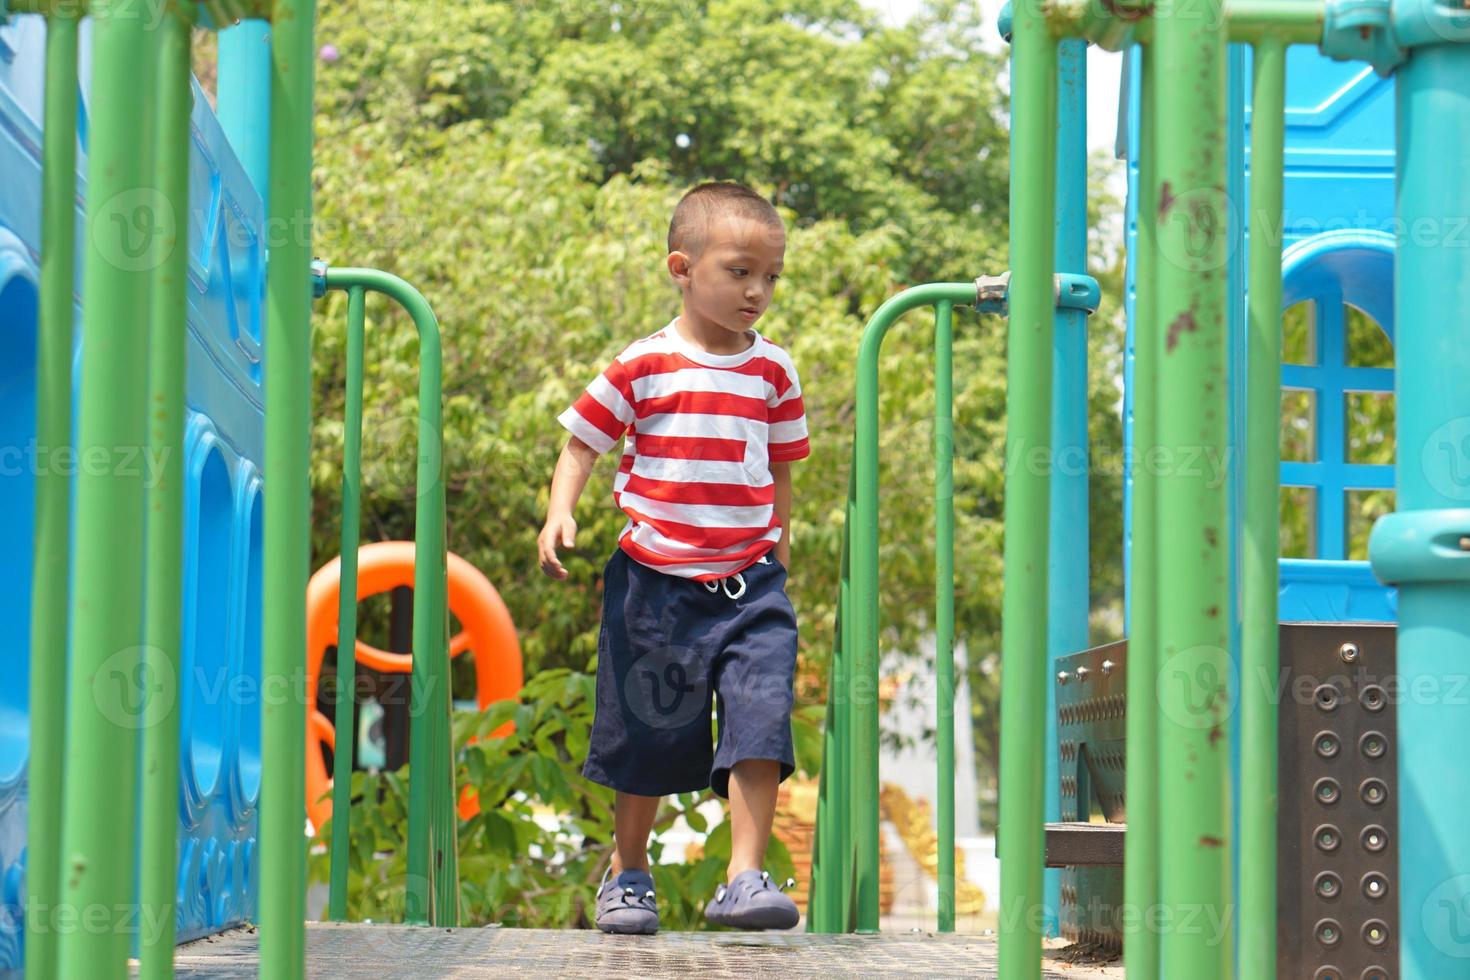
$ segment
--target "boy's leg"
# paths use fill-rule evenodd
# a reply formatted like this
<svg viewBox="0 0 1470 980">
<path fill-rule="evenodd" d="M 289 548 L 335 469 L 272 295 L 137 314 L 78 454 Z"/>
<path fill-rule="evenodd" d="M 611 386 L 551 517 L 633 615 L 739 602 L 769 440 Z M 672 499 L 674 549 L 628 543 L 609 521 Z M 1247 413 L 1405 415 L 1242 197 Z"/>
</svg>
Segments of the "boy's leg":
<svg viewBox="0 0 1470 980">
<path fill-rule="evenodd" d="M 649 838 L 662 797 L 651 797 L 617 792 L 615 804 L 615 848 L 612 860 L 612 875 L 616 876 L 625 870 L 649 870 L 647 848 Z"/>
<path fill-rule="evenodd" d="M 780 762 L 776 760 L 746 759 L 733 764 L 730 774 L 729 796 L 732 842 L 727 881 L 732 881 L 741 871 L 761 870 L 773 822 L 780 779 Z"/>
</svg>

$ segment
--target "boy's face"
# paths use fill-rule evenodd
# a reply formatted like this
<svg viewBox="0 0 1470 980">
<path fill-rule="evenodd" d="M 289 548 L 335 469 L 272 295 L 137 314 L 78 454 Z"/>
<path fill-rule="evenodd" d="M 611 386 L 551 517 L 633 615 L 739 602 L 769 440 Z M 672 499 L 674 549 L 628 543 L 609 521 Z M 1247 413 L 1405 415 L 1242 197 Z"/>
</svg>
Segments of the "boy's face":
<svg viewBox="0 0 1470 980">
<path fill-rule="evenodd" d="M 785 241 L 784 230 L 754 220 L 728 216 L 715 219 L 709 227 L 703 252 L 693 261 L 683 252 L 671 252 L 667 261 L 670 274 L 683 291 L 685 312 L 741 335 L 763 315 L 770 303 L 776 282 L 783 268 Z"/>
</svg>

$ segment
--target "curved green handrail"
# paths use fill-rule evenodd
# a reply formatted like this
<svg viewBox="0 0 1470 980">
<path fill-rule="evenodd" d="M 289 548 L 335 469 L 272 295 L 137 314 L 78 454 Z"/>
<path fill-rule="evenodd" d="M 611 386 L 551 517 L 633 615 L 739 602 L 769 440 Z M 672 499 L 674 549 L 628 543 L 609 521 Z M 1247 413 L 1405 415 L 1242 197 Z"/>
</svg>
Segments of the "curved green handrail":
<svg viewBox="0 0 1470 980">
<path fill-rule="evenodd" d="M 325 288 L 349 290 L 349 414 L 356 397 L 357 433 L 348 419 L 348 449 L 360 435 L 362 297 L 365 290 L 380 293 L 396 301 L 414 319 L 420 342 L 412 675 L 408 863 L 406 920 L 412 924 L 457 925 L 457 826 L 450 733 L 450 674 L 447 649 L 447 561 L 445 486 L 442 477 L 442 356 L 437 318 L 421 293 L 400 277 L 373 269 L 346 268 L 326 270 Z M 355 542 L 360 474 L 344 468 L 343 561 L 339 595 L 339 703 L 337 717 L 338 746 L 351 746 L 350 707 L 342 709 L 342 677 L 346 677 L 350 693 L 356 621 L 345 606 L 356 603 L 355 543 L 349 550 L 348 533 Z M 341 822 L 334 833 L 332 915 L 345 917 L 346 846 L 350 818 L 350 751 L 337 753 L 333 819 Z"/>
</svg>

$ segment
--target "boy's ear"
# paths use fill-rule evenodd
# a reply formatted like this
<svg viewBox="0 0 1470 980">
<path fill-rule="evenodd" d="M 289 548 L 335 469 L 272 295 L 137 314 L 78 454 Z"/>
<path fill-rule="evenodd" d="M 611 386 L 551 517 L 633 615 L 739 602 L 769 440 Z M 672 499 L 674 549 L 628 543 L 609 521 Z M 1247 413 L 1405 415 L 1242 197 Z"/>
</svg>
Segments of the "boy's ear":
<svg viewBox="0 0 1470 980">
<path fill-rule="evenodd" d="M 681 251 L 672 251 L 667 258 L 667 268 L 672 279 L 681 286 L 688 285 L 693 261 L 687 254 Z"/>
</svg>

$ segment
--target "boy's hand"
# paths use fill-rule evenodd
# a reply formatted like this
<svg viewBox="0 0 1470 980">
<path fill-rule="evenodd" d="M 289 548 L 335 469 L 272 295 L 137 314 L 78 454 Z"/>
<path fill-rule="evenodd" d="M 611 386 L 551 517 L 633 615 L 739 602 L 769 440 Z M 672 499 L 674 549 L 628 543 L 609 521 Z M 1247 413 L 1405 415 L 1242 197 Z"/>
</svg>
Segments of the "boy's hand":
<svg viewBox="0 0 1470 980">
<path fill-rule="evenodd" d="M 561 580 L 566 579 L 569 574 L 560 562 L 557 555 L 558 546 L 569 550 L 574 547 L 577 527 L 574 519 L 569 515 L 551 515 L 538 536 L 538 549 L 541 568 L 546 575 L 554 579 Z"/>
</svg>

